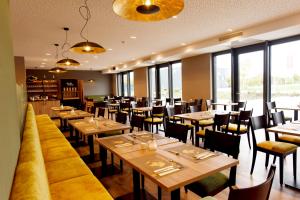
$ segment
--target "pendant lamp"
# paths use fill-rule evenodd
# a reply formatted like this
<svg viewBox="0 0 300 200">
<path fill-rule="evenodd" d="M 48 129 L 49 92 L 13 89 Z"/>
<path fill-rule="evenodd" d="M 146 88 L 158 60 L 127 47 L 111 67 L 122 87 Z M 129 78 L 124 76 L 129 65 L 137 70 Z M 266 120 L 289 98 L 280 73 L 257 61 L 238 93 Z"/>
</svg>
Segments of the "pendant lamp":
<svg viewBox="0 0 300 200">
<path fill-rule="evenodd" d="M 95 54 L 102 53 L 106 51 L 102 46 L 94 42 L 92 42 L 88 41 L 87 37 L 83 35 L 83 32 L 84 30 L 88 24 L 88 23 L 91 18 L 91 13 L 87 3 L 88 0 L 84 0 L 84 5 L 83 5 L 79 8 L 79 12 L 81 16 L 85 21 L 85 23 L 81 30 L 80 34 L 81 38 L 85 41 L 77 43 L 73 46 L 72 46 L 70 50 L 73 52 L 83 54 Z"/>
<path fill-rule="evenodd" d="M 52 68 L 47 72 L 54 73 L 58 74 L 68 72 L 63 68 L 59 67 L 56 67 Z M 56 54 L 55 58 L 57 61 L 58 57 L 58 47 L 59 45 L 58 44 L 54 44 L 54 45 L 56 48 Z"/>
<path fill-rule="evenodd" d="M 56 65 L 60 67 L 78 66 L 81 64 L 77 61 L 73 59 L 71 59 L 65 56 L 65 54 L 70 47 L 70 44 L 68 42 L 68 34 L 69 28 L 65 27 L 63 29 L 66 33 L 65 41 L 61 48 L 63 51 L 62 55 L 64 58 L 56 62 Z M 66 46 L 67 50 L 64 50 Z"/>
<path fill-rule="evenodd" d="M 115 0 L 113 3 L 113 11 L 119 16 L 129 20 L 142 21 L 149 22 L 154 21 L 158 21 L 167 19 L 177 15 L 183 10 L 184 6 L 184 0 Z"/>
</svg>

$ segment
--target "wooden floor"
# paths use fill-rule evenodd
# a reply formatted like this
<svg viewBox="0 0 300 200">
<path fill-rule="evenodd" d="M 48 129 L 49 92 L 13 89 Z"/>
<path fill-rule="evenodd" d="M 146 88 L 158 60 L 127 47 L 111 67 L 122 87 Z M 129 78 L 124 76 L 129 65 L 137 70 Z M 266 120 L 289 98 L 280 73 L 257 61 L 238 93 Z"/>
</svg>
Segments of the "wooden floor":
<svg viewBox="0 0 300 200">
<path fill-rule="evenodd" d="M 258 152 L 256 164 L 252 177 L 250 174 L 250 169 L 252 158 L 252 152 L 248 146 L 246 135 L 243 135 L 241 141 L 239 159 L 240 164 L 238 165 L 237 176 L 237 184 L 239 188 L 246 187 L 256 185 L 264 181 L 269 170 L 264 168 L 265 154 Z M 118 197 L 127 193 L 132 192 L 132 172 L 130 168 L 124 162 L 124 170 L 122 174 L 118 174 L 111 176 L 103 178 L 98 178 L 107 189 L 114 198 Z M 293 200 L 300 199 L 300 191 L 293 190 L 279 184 L 279 159 L 277 159 L 277 168 L 271 192 L 270 199 L 273 200 Z M 289 156 L 285 161 L 284 178 L 285 180 L 290 178 L 291 179 L 293 178 L 292 163 L 292 156 Z M 156 197 L 157 193 L 157 186 L 150 181 L 146 179 L 145 184 L 146 190 Z M 187 195 L 181 187 L 181 199 L 200 199 L 200 197 L 196 195 L 189 191 Z M 85 156 L 89 154 L 89 149 L 87 145 L 85 145 L 75 149 L 81 156 Z M 214 197 L 220 200 L 224 200 L 228 199 L 228 195 L 229 189 L 226 189 Z M 101 166 L 100 161 L 92 163 L 87 163 L 93 172 L 97 172 L 97 167 Z M 297 178 L 300 179 L 300 153 L 298 147 L 298 174 Z M 163 191 L 162 194 L 163 199 L 170 199 L 170 194 Z M 95 144 L 95 153 L 99 152 L 98 145 Z M 118 159 L 114 159 L 117 166 L 119 162 Z M 66 131 L 65 135 L 67 136 L 70 134 Z M 271 162 L 273 159 L 271 156 Z M 224 173 L 229 173 L 225 171 Z"/>
</svg>

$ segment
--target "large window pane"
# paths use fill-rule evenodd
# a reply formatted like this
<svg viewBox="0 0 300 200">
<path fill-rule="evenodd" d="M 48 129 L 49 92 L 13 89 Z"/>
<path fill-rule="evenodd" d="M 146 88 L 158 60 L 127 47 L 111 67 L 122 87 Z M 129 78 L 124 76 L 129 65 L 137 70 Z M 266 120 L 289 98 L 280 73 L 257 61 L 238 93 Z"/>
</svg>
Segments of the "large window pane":
<svg viewBox="0 0 300 200">
<path fill-rule="evenodd" d="M 247 101 L 247 109 L 253 108 L 253 114 L 254 116 L 263 114 L 263 83 L 264 61 L 264 53 L 261 49 L 261 51 L 257 51 L 248 53 L 240 54 L 238 56 L 239 73 L 240 89 L 240 101 Z"/>
<path fill-rule="evenodd" d="M 168 69 L 169 71 L 168 67 L 162 67 L 164 68 L 159 68 L 159 74 L 160 78 L 159 76 L 160 84 L 160 97 L 162 100 L 166 100 L 164 99 L 169 98 L 169 78 Z"/>
<path fill-rule="evenodd" d="M 279 107 L 296 107 L 300 102 L 300 68 L 299 70 L 300 62 L 300 58 L 299 54 L 300 50 L 300 41 L 295 41 L 271 46 L 271 95 L 272 101 L 276 101 L 276 105 Z M 293 111 L 284 111 L 286 116 L 293 116 Z"/>
<path fill-rule="evenodd" d="M 173 98 L 182 98 L 182 68 L 181 61 L 180 63 L 176 63 L 172 64 L 172 72 L 173 88 Z"/>
<path fill-rule="evenodd" d="M 128 96 L 128 77 L 127 73 L 125 74 L 123 74 L 123 94 L 124 96 Z"/>
<path fill-rule="evenodd" d="M 156 68 L 153 67 L 149 69 L 149 87 L 150 97 L 152 101 L 156 96 L 156 74 L 155 76 L 156 72 Z"/>
<path fill-rule="evenodd" d="M 215 73 L 215 78 L 216 94 L 215 98 L 217 102 L 231 102 L 231 54 L 230 53 L 226 54 L 218 55 L 214 57 Z"/>
<path fill-rule="evenodd" d="M 130 72 L 129 74 L 130 80 L 130 87 L 129 85 L 130 89 L 130 96 L 134 96 L 134 72 Z"/>
<path fill-rule="evenodd" d="M 117 91 L 118 94 L 116 95 L 121 96 L 122 94 L 122 76 L 123 75 L 119 74 L 117 76 L 117 89 L 118 93 Z"/>
</svg>

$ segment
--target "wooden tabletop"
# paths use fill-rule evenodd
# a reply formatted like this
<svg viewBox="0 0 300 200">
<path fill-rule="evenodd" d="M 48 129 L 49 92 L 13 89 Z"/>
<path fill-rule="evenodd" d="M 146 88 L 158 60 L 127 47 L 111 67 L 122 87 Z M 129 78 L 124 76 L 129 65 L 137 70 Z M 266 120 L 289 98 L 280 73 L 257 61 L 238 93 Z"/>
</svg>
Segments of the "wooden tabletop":
<svg viewBox="0 0 300 200">
<path fill-rule="evenodd" d="M 152 107 L 135 107 L 137 108 L 132 108 L 132 110 L 141 111 L 145 112 L 150 111 L 152 111 Z"/>
<path fill-rule="evenodd" d="M 58 116 L 62 119 L 74 119 L 79 118 L 90 117 L 94 115 L 94 114 L 89 113 L 85 111 L 79 110 L 75 110 L 74 112 L 70 111 L 62 112 L 58 113 Z"/>
<path fill-rule="evenodd" d="M 64 107 L 58 106 L 60 107 L 51 107 L 51 110 L 56 111 L 72 111 L 70 110 L 74 109 L 74 107 L 68 106 L 62 106 Z"/>
<path fill-rule="evenodd" d="M 273 127 L 267 129 L 267 131 L 272 132 L 284 134 L 289 135 L 296 136 L 300 136 L 300 121 L 294 121 L 294 122 L 286 124 Z"/>
<path fill-rule="evenodd" d="M 70 120 L 68 123 L 83 134 L 86 135 L 92 135 L 104 133 L 114 131 L 118 131 L 127 130 L 131 128 L 129 125 L 127 125 L 113 121 L 114 120 L 104 119 L 106 118 L 100 119 L 95 118 L 91 118 L 89 119 L 84 119 L 74 120 Z"/>
<path fill-rule="evenodd" d="M 123 160 L 129 164 L 130 166 L 144 175 L 163 189 L 169 192 L 201 179 L 220 171 L 227 169 L 233 166 L 238 165 L 238 160 L 230 158 L 228 156 L 221 154 L 216 154 L 215 156 L 204 159 L 198 162 L 194 162 L 179 155 L 177 155 L 166 150 L 167 145 L 173 146 L 176 145 L 185 145 L 179 142 L 175 143 L 171 143 L 166 145 L 158 146 L 158 150 L 141 149 L 139 150 L 138 148 L 133 151 L 129 151 L 128 148 L 132 148 L 138 145 L 132 145 L 132 147 L 126 147 L 116 148 L 111 147 L 108 143 L 109 138 L 99 138 L 95 140 L 108 150 L 116 154 Z M 160 176 L 153 171 L 154 164 L 161 164 L 168 166 L 170 162 L 183 167 L 178 171 L 164 176 Z M 124 151 L 127 148 L 128 152 Z M 159 161 L 162 160 L 163 162 Z"/>
<path fill-rule="evenodd" d="M 228 102 L 230 103 L 219 103 L 215 102 L 217 103 L 212 103 L 212 105 L 217 105 L 230 106 L 238 105 L 238 103 Z"/>
<path fill-rule="evenodd" d="M 293 111 L 298 110 L 299 112 L 300 108 L 300 107 L 276 107 L 276 109 L 285 110 L 295 110 Z"/>
<path fill-rule="evenodd" d="M 205 120 L 214 118 L 215 114 L 224 114 L 229 113 L 229 111 L 215 110 L 212 110 L 208 111 L 203 111 L 191 113 L 188 113 L 176 115 L 174 115 L 183 119 L 192 120 L 197 120 L 197 121 L 201 120 Z M 240 113 L 237 111 L 230 111 L 231 115 L 237 115 Z"/>
</svg>

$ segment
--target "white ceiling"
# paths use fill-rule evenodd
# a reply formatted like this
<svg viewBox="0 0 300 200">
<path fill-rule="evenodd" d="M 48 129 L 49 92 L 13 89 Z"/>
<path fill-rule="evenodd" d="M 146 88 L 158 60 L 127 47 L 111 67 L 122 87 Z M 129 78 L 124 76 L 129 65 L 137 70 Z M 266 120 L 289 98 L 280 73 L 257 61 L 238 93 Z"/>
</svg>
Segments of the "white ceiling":
<svg viewBox="0 0 300 200">
<path fill-rule="evenodd" d="M 173 18 L 158 22 L 141 22 L 129 21 L 120 17 L 113 13 L 112 8 L 112 0 L 88 0 L 92 15 L 92 18 L 88 26 L 88 37 L 90 41 L 96 42 L 108 49 L 113 49 L 97 56 L 89 55 L 80 55 L 72 53 L 67 54 L 69 57 L 77 60 L 82 64 L 78 69 L 89 70 L 101 70 L 122 63 L 131 62 L 140 58 L 152 55 L 153 52 L 157 53 L 180 47 L 182 43 L 190 44 L 199 41 L 225 34 L 228 29 L 239 30 L 291 15 L 300 13 L 300 0 L 185 0 L 185 7 L 176 20 Z M 54 66 L 55 60 L 55 49 L 53 43 L 63 44 L 65 37 L 62 27 L 69 27 L 69 43 L 72 44 L 81 41 L 79 34 L 83 21 L 78 12 L 78 7 L 83 4 L 83 0 L 10 0 L 12 28 L 14 48 L 14 54 L 17 56 L 25 56 L 26 68 L 40 68 L 41 63 L 46 63 L 44 68 L 50 68 Z M 136 39 L 131 39 L 130 36 L 136 36 Z M 44 55 L 51 52 L 51 56 Z"/>
</svg>

